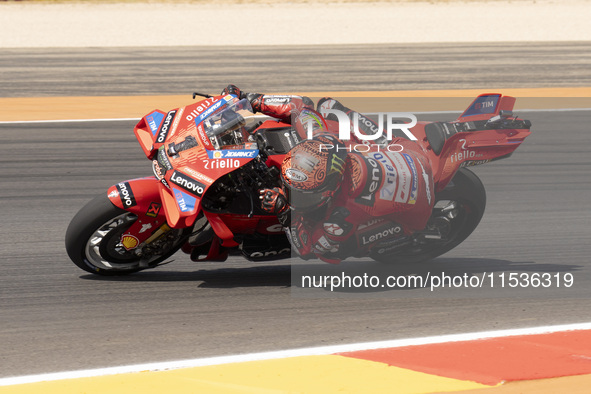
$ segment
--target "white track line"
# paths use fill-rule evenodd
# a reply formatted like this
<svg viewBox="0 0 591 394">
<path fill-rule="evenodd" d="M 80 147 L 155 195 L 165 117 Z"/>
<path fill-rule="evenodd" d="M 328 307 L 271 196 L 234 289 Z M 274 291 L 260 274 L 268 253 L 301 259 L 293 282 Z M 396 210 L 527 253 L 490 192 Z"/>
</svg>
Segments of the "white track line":
<svg viewBox="0 0 591 394">
<path fill-rule="evenodd" d="M 390 348 L 465 341 L 528 335 L 545 334 L 558 332 L 582 330 L 591 330 L 591 322 L 583 323 L 491 331 L 404 339 L 306 348 L 215 357 L 142 364 L 106 368 L 72 371 L 4 378 L 0 378 L 0 386 L 5 386 L 38 382 L 59 380 L 151 371 L 158 371 L 205 366 L 254 361 L 306 356 L 323 355 L 364 350 Z"/>
<path fill-rule="evenodd" d="M 128 121 L 138 121 L 142 118 L 108 118 L 106 119 L 75 119 L 53 120 L 44 120 L 22 121 L 0 121 L 0 124 L 24 124 L 47 123 L 64 123 L 87 122 L 105 122 Z M 522 112 L 564 112 L 587 111 L 591 111 L 591 108 L 564 108 L 562 109 L 523 109 L 513 110 L 517 113 Z M 463 110 L 451 110 L 447 111 L 437 111 L 413 112 L 413 114 L 417 115 L 440 114 L 461 114 Z M 367 115 L 376 115 L 379 113 L 364 113 Z"/>
</svg>

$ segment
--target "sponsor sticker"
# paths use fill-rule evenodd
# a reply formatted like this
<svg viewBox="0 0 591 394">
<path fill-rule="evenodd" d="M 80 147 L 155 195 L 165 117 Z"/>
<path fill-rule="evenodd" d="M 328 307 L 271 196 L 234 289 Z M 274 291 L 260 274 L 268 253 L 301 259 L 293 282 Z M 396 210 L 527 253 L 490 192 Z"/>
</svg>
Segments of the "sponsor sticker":
<svg viewBox="0 0 591 394">
<path fill-rule="evenodd" d="M 159 180 L 163 179 L 165 172 L 166 171 L 162 169 L 157 160 L 153 160 L 153 166 L 152 166 L 155 177 Z"/>
<path fill-rule="evenodd" d="M 207 151 L 208 155 L 210 159 L 236 158 L 255 158 L 258 154 L 258 149 L 238 149 L 236 150 L 221 150 Z"/>
<path fill-rule="evenodd" d="M 142 227 L 138 233 L 140 234 L 145 232 L 145 231 L 149 230 L 153 227 L 151 223 L 145 223 L 147 224 L 142 224 Z"/>
<path fill-rule="evenodd" d="M 198 126 L 197 131 L 197 133 L 200 139 L 204 146 L 205 147 L 211 149 L 212 147 L 211 141 L 210 141 L 202 127 L 203 126 Z"/>
<path fill-rule="evenodd" d="M 412 177 L 412 181 L 410 191 L 408 204 L 414 204 L 416 203 L 418 187 L 418 175 L 416 166 L 412 157 L 406 153 L 402 153 L 403 156 L 408 164 L 411 171 Z"/>
<path fill-rule="evenodd" d="M 149 207 L 146 213 L 146 216 L 153 217 L 157 217 L 159 213 L 161 208 L 161 203 L 151 202 Z"/>
<path fill-rule="evenodd" d="M 425 184 L 425 191 L 429 206 L 431 203 L 431 196 L 430 181 L 429 176 L 426 172 L 424 168 L 420 159 L 416 159 L 421 167 L 423 180 Z"/>
<path fill-rule="evenodd" d="M 206 170 L 222 169 L 233 168 L 239 168 L 240 166 L 240 161 L 237 159 L 225 159 L 221 160 L 201 160 Z"/>
<path fill-rule="evenodd" d="M 194 210 L 196 202 L 196 198 L 191 196 L 190 195 L 179 190 L 174 188 L 172 188 L 175 198 L 179 207 L 182 212 L 189 212 Z"/>
<path fill-rule="evenodd" d="M 219 109 L 223 105 L 227 102 L 225 98 L 223 98 L 215 103 L 202 113 L 198 116 L 195 118 L 195 122 L 198 126 L 202 121 L 208 117 L 214 112 Z"/>
<path fill-rule="evenodd" d="M 399 225 L 395 224 L 391 224 L 387 226 L 381 226 L 377 228 L 370 230 L 363 234 L 360 234 L 360 241 L 362 246 L 364 246 L 386 238 L 395 237 L 402 233 L 402 229 Z"/>
<path fill-rule="evenodd" d="M 121 182 L 116 185 L 122 203 L 125 208 L 129 208 L 137 205 L 134 195 L 130 186 L 128 182 Z"/>
<path fill-rule="evenodd" d="M 477 154 L 475 151 L 467 149 L 462 151 L 455 153 L 450 156 L 450 159 L 451 163 L 457 162 L 458 161 L 462 161 L 467 159 L 471 159 L 480 157 L 484 156 L 481 154 Z"/>
<path fill-rule="evenodd" d="M 170 181 L 174 184 L 182 188 L 187 191 L 200 197 L 204 193 L 205 185 L 194 179 L 185 174 L 175 170 L 170 177 Z"/>
<path fill-rule="evenodd" d="M 481 96 L 477 98 L 474 102 L 462 115 L 462 117 L 474 115 L 485 114 L 490 114 L 495 113 L 496 108 L 498 102 L 501 95 L 497 94 L 495 95 L 491 95 Z"/>
<path fill-rule="evenodd" d="M 371 156 L 376 160 L 381 163 L 384 169 L 384 181 L 380 189 L 379 194 L 379 198 L 383 200 L 392 201 L 394 197 L 396 189 L 397 177 L 396 171 L 392 163 L 388 157 L 386 153 L 374 152 Z"/>
<path fill-rule="evenodd" d="M 158 133 L 156 140 L 157 143 L 161 143 L 165 142 L 169 132 L 177 111 L 176 110 L 172 110 L 167 113 L 166 117 L 159 130 Z"/>
<path fill-rule="evenodd" d="M 418 162 L 421 167 L 421 172 L 423 175 L 423 182 L 425 182 L 425 193 L 427 196 L 427 200 L 429 203 L 430 206 L 431 204 L 431 187 L 429 183 L 429 174 L 425 171 L 425 167 L 423 167 L 423 163 L 421 163 L 421 160 L 417 159 Z"/>
<path fill-rule="evenodd" d="M 285 176 L 290 180 L 296 182 L 304 182 L 308 180 L 308 176 L 300 170 L 292 168 L 290 168 L 285 171 Z"/>
<path fill-rule="evenodd" d="M 164 172 L 165 172 L 172 169 L 173 167 L 169 160 L 165 151 L 164 147 L 161 147 L 158 152 L 157 159 L 158 162 L 161 167 L 164 168 Z"/>
<path fill-rule="evenodd" d="M 368 157 L 364 157 L 366 164 L 368 174 L 367 175 L 367 179 L 362 192 L 355 200 L 358 203 L 369 206 L 373 206 L 375 199 L 375 193 L 380 186 L 383 178 L 382 169 L 379 163 L 373 159 Z"/>
<path fill-rule="evenodd" d="M 480 160 L 466 161 L 461 163 L 460 166 L 461 167 L 469 167 L 484 164 L 485 164 L 491 161 L 488 159 L 483 159 L 485 160 Z"/>
<path fill-rule="evenodd" d="M 394 200 L 396 202 L 403 203 L 407 203 L 409 199 L 410 192 L 412 180 L 411 177 L 412 177 L 411 172 L 406 162 L 403 158 L 400 153 L 389 153 L 389 157 L 392 161 L 396 169 L 398 176 L 398 181 L 396 194 Z"/>
<path fill-rule="evenodd" d="M 264 96 L 263 99 L 264 104 L 269 105 L 280 105 L 289 103 L 291 101 L 291 97 L 287 96 Z"/>
<path fill-rule="evenodd" d="M 163 114 L 159 112 L 155 111 L 146 116 L 146 120 L 149 127 L 153 136 L 155 136 L 161 124 L 164 117 L 164 114 Z"/>
<path fill-rule="evenodd" d="M 329 252 L 336 252 L 339 250 L 339 246 L 331 244 L 323 235 L 322 237 L 318 238 L 318 243 L 313 247 L 317 250 L 322 253 Z"/>
<path fill-rule="evenodd" d="M 298 232 L 296 228 L 292 227 L 291 227 L 287 234 L 291 243 L 298 249 L 302 249 L 302 244 L 298 236 Z"/>
<path fill-rule="evenodd" d="M 139 245 L 139 241 L 138 238 L 130 234 L 124 234 L 121 238 L 121 243 L 126 250 L 130 250 L 135 248 Z"/>
<path fill-rule="evenodd" d="M 207 98 L 198 104 L 196 108 L 195 108 L 187 115 L 185 119 L 188 121 L 191 121 L 203 111 L 209 107 L 215 102 L 215 98 Z"/>
<path fill-rule="evenodd" d="M 180 108 L 177 113 L 174 120 L 169 136 L 172 137 L 174 136 L 175 132 L 177 129 L 183 114 L 184 110 L 184 108 Z"/>
<path fill-rule="evenodd" d="M 182 167 L 181 170 L 186 173 L 198 180 L 203 181 L 209 184 L 211 184 L 215 181 L 213 179 L 189 167 Z"/>
</svg>

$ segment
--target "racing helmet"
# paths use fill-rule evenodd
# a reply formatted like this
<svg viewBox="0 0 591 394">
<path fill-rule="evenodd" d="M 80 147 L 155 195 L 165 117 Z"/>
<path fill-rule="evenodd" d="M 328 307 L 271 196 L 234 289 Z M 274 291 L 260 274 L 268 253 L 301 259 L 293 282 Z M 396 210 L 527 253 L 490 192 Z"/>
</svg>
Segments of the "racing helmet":
<svg viewBox="0 0 591 394">
<path fill-rule="evenodd" d="M 331 135 L 320 135 L 308 140 L 302 141 L 289 151 L 282 164 L 281 179 L 290 204 L 294 209 L 310 211 L 319 208 L 329 202 L 342 183 L 347 153 L 344 144 Z"/>
</svg>

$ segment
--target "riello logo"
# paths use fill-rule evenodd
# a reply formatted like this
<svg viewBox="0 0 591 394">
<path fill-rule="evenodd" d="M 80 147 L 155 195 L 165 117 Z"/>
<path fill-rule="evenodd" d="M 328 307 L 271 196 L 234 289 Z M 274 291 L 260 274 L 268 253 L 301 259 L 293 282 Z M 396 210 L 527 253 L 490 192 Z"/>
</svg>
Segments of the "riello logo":
<svg viewBox="0 0 591 394">
<path fill-rule="evenodd" d="M 386 137 L 388 141 L 392 141 L 392 134 L 393 130 L 400 130 L 412 141 L 418 140 L 409 130 L 417 124 L 417 119 L 415 115 L 410 113 L 400 113 L 396 112 L 378 113 L 377 124 L 377 129 L 373 122 L 358 113 L 353 113 L 352 121 L 345 112 L 335 109 L 330 109 L 324 108 L 322 111 L 324 117 L 332 114 L 337 117 L 339 126 L 339 140 L 351 140 L 351 128 L 356 138 L 360 140 L 365 141 L 374 141 L 380 139 L 384 134 L 384 129 L 386 132 Z M 374 134 L 367 135 L 359 131 L 359 122 L 363 122 L 374 131 Z M 308 122 L 307 136 L 308 140 L 313 138 L 313 131 L 312 124 Z M 400 119 L 409 119 L 410 123 L 400 123 Z"/>
</svg>

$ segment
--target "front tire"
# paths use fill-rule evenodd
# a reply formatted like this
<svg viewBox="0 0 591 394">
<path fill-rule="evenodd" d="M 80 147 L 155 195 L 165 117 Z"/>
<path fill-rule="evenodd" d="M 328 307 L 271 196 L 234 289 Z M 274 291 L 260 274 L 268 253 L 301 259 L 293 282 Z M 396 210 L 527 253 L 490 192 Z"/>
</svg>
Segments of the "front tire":
<svg viewBox="0 0 591 394">
<path fill-rule="evenodd" d="M 175 253 L 187 238 L 191 229 L 172 229 L 168 236 L 169 242 L 162 242 L 162 247 L 148 257 L 144 256 L 144 264 L 140 265 L 141 258 L 132 251 L 127 251 L 120 243 L 120 237 L 137 219 L 136 215 L 113 205 L 106 195 L 106 193 L 102 193 L 82 208 L 74 217 L 70 223 L 66 232 L 65 242 L 66 250 L 72 262 L 85 271 L 100 275 L 123 275 L 139 271 L 148 267 L 153 267 Z"/>
</svg>

